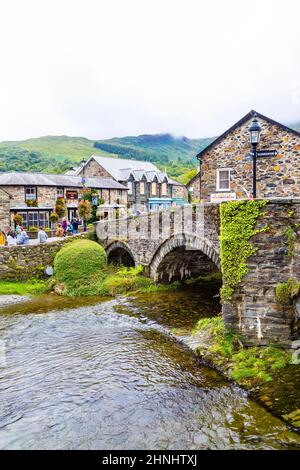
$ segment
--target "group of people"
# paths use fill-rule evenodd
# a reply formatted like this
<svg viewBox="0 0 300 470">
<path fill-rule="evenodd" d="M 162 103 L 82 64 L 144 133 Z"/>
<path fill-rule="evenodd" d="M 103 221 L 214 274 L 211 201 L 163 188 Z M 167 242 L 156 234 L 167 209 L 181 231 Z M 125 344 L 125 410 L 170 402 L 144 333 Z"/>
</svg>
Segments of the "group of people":
<svg viewBox="0 0 300 470">
<path fill-rule="evenodd" d="M 24 227 L 17 225 L 14 231 L 10 228 L 9 228 L 5 231 L 1 231 L 0 234 L 0 245 L 14 246 L 15 245 L 25 245 L 29 244 L 29 237 Z"/>
<path fill-rule="evenodd" d="M 9 227 L 6 230 L 0 231 L 0 245 L 5 245 L 9 246 L 18 245 L 25 245 L 29 244 L 29 237 L 24 227 L 16 224 L 15 230 Z M 64 237 L 68 235 L 74 235 L 78 233 L 78 229 L 80 222 L 78 218 L 73 218 L 71 222 L 68 221 L 64 218 L 61 223 L 57 224 L 55 235 L 57 237 Z M 47 242 L 48 236 L 44 228 L 40 226 L 38 230 L 37 239 L 38 243 L 42 244 Z"/>
<path fill-rule="evenodd" d="M 74 217 L 71 222 L 67 221 L 66 218 L 63 218 L 62 223 L 57 224 L 56 236 L 58 237 L 62 237 L 68 235 L 74 235 L 78 233 L 78 228 L 80 224 L 79 218 Z"/>
</svg>

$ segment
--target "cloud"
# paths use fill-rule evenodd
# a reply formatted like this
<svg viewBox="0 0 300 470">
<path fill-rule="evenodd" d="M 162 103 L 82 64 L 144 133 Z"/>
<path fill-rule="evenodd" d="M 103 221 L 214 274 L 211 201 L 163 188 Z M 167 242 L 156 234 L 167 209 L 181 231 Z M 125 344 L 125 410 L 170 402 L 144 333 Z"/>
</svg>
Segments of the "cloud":
<svg viewBox="0 0 300 470">
<path fill-rule="evenodd" d="M 25 138 L 48 134 L 82 135 L 94 138 L 103 138 L 120 135 L 160 132 L 167 132 L 194 137 L 217 135 L 252 108 L 281 121 L 289 122 L 300 119 L 298 94 L 300 71 L 299 34 L 300 1 L 286 0 L 285 4 L 276 0 L 253 1 L 245 8 L 245 3 L 235 0 L 202 2 L 195 0 L 176 1 L 100 0 L 71 1 L 67 0 L 22 1 L 12 0 L 1 6 L 2 26 L 0 30 L 1 58 L 0 93 L 0 140 Z"/>
</svg>

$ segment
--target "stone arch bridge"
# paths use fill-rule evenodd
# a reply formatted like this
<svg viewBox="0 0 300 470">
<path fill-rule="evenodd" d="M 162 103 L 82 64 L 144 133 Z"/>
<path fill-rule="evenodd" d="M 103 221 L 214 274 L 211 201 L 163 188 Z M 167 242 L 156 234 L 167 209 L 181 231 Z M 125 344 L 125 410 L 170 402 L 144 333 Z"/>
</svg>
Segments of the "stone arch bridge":
<svg viewBox="0 0 300 470">
<path fill-rule="evenodd" d="M 280 303 L 276 294 L 277 283 L 285 283 L 290 279 L 300 283 L 300 199 L 273 199 L 268 202 L 257 222 L 257 228 L 266 227 L 269 228 L 255 235 L 250 239 L 256 251 L 247 261 L 247 273 L 236 288 L 231 300 L 223 303 L 222 308 L 223 317 L 226 325 L 238 331 L 243 337 L 246 343 L 263 345 L 275 343 L 289 347 L 293 338 L 299 337 L 300 297 L 295 296 L 284 303 Z M 152 213 L 135 217 L 99 222 L 96 229 L 99 240 L 103 243 L 110 261 L 130 266 L 143 265 L 147 274 L 157 281 L 168 282 L 221 271 L 220 252 L 220 227 L 219 204 L 207 204 L 180 207 L 168 211 Z"/>
<path fill-rule="evenodd" d="M 147 273 L 154 279 L 161 282 L 168 282 L 176 280 L 180 280 L 202 274 L 207 274 L 220 269 L 219 246 L 219 205 L 195 205 L 180 207 L 170 211 L 155 212 L 135 217 L 99 222 L 97 226 L 97 235 L 104 245 L 108 256 L 108 260 L 116 263 L 131 266 L 143 265 Z"/>
</svg>

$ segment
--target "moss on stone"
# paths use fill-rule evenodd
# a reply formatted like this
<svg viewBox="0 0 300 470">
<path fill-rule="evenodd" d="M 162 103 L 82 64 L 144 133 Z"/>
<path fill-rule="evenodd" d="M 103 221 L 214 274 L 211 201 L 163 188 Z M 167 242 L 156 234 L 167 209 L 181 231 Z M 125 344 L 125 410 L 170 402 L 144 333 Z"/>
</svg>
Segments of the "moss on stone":
<svg viewBox="0 0 300 470">
<path fill-rule="evenodd" d="M 217 317 L 201 319 L 197 324 L 193 332 L 194 335 L 200 332 L 203 336 L 202 344 L 201 348 L 196 350 L 199 354 L 213 364 L 220 368 L 225 375 L 242 385 L 251 387 L 260 383 L 271 381 L 273 372 L 284 367 L 291 362 L 291 356 L 290 352 L 270 346 L 266 347 L 251 347 L 247 348 L 242 345 L 241 338 L 236 333 L 226 329 L 222 317 Z"/>
<path fill-rule="evenodd" d="M 285 232 L 286 239 L 286 243 L 288 250 L 288 256 L 290 259 L 294 257 L 295 253 L 296 234 L 291 226 L 288 226 Z"/>
<path fill-rule="evenodd" d="M 221 225 L 220 248 L 220 254 L 223 277 L 223 286 L 221 289 L 221 297 L 223 302 L 231 300 L 235 288 L 241 281 L 248 271 L 247 262 L 248 258 L 257 251 L 250 241 L 251 237 L 263 231 L 267 231 L 267 227 L 255 229 L 256 222 L 261 213 L 261 208 L 265 206 L 267 201 L 259 201 L 252 200 L 248 201 L 232 201 L 222 204 L 220 208 L 220 221 Z"/>
<path fill-rule="evenodd" d="M 290 278 L 286 282 L 278 283 L 275 289 L 276 298 L 279 303 L 283 305 L 287 305 L 292 303 L 293 299 L 299 294 L 300 288 L 300 281 L 299 283 L 296 279 Z"/>
</svg>

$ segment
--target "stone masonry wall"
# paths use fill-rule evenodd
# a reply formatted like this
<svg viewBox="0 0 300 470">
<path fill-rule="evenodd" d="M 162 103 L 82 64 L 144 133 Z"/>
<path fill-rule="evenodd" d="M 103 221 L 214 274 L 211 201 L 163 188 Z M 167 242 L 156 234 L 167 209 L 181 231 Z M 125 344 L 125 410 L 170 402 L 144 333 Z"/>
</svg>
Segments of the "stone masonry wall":
<svg viewBox="0 0 300 470">
<path fill-rule="evenodd" d="M 278 283 L 286 282 L 290 278 L 300 281 L 300 230 L 296 224 L 300 222 L 300 200 L 274 199 L 267 204 L 262 210 L 264 215 L 258 218 L 257 228 L 268 227 L 267 231 L 259 233 L 251 238 L 251 242 L 258 251 L 248 259 L 248 273 L 242 280 L 240 287 L 236 289 L 232 301 L 223 304 L 223 313 L 226 324 L 240 332 L 249 344 L 260 344 L 279 343 L 283 345 L 289 345 L 296 319 L 296 314 L 293 304 L 282 305 L 276 300 L 275 290 Z M 296 237 L 292 249 L 288 247 L 287 227 L 291 227 Z"/>
<path fill-rule="evenodd" d="M 0 281 L 11 280 L 26 280 L 35 276 L 39 276 L 43 274 L 45 267 L 49 266 L 53 266 L 53 262 L 56 254 L 64 244 L 72 242 L 75 239 L 85 238 L 89 235 L 85 234 L 80 234 L 73 237 L 62 238 L 61 240 L 50 241 L 45 244 L 18 246 L 6 247 L 0 246 Z"/>
<path fill-rule="evenodd" d="M 268 149 L 277 150 L 279 155 L 269 158 L 258 158 L 257 163 L 257 197 L 298 197 L 300 184 L 300 137 L 294 133 L 286 131 L 279 126 L 258 118 L 262 128 L 261 139 L 258 150 Z M 231 191 L 236 192 L 237 198 L 247 198 L 247 192 L 252 194 L 252 163 L 244 160 L 251 150 L 249 142 L 249 128 L 253 119 L 251 118 L 245 123 L 236 129 L 220 142 L 202 155 L 202 198 L 205 202 L 210 200 L 210 194 L 218 192 L 216 188 L 216 169 L 221 168 L 231 169 Z M 199 198 L 199 174 L 192 182 L 194 200 Z"/>
<path fill-rule="evenodd" d="M 85 167 L 85 175 L 89 177 L 97 177 L 108 178 L 112 178 L 112 175 L 107 172 L 102 166 L 93 159 L 91 159 Z M 79 174 L 81 176 L 82 174 L 82 170 Z"/>
<path fill-rule="evenodd" d="M 8 194 L 0 188 L 0 230 L 4 229 L 10 225 L 10 198 Z"/>
</svg>

